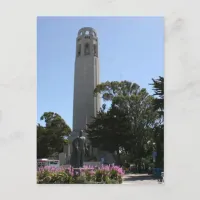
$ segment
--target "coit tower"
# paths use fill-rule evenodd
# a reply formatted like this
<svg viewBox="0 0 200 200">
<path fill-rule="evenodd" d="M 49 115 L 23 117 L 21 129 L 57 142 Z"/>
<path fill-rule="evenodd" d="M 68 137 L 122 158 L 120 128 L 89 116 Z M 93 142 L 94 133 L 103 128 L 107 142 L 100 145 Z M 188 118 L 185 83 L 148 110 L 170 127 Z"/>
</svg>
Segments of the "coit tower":
<svg viewBox="0 0 200 200">
<path fill-rule="evenodd" d="M 93 93 L 95 88 L 99 83 L 99 66 L 98 43 L 98 39 L 96 31 L 93 28 L 87 27 L 79 29 L 76 41 L 76 55 L 75 60 L 74 83 L 74 88 L 73 111 L 73 132 L 78 132 L 82 129 L 86 129 L 86 124 L 90 123 L 93 117 L 95 117 L 100 108 L 100 100 L 99 96 L 95 97 Z"/>
</svg>

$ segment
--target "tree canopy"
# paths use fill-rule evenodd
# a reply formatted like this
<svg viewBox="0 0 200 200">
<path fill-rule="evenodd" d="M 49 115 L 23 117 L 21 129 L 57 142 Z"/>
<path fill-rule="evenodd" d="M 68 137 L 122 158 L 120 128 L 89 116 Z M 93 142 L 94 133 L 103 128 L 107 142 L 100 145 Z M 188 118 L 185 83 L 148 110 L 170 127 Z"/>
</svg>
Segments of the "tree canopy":
<svg viewBox="0 0 200 200">
<path fill-rule="evenodd" d="M 62 146 L 68 142 L 67 137 L 71 131 L 70 127 L 68 126 L 64 120 L 59 114 L 52 112 L 46 112 L 39 118 L 45 122 L 45 126 L 41 126 L 39 123 L 37 126 L 37 157 L 40 158 L 48 157 L 52 155 L 53 153 L 58 152 L 62 152 L 63 148 L 64 147 Z"/>
<path fill-rule="evenodd" d="M 154 100 L 154 104 L 155 110 L 159 111 L 162 114 L 160 115 L 164 115 L 164 77 L 159 76 L 159 78 L 157 79 L 152 79 L 153 83 L 149 84 L 153 86 L 154 95 L 156 98 Z"/>
<path fill-rule="evenodd" d="M 160 167 L 164 167 L 164 77 L 161 77 L 161 76 L 157 79 L 152 79 L 153 83 L 149 85 L 151 85 L 153 86 L 154 96 L 155 96 L 154 103 L 154 110 L 158 112 L 160 116 L 159 120 L 159 124 L 156 125 L 154 129 L 154 139 L 156 143 L 156 149 L 157 153 L 156 166 Z"/>
<path fill-rule="evenodd" d="M 142 162 L 152 162 L 152 152 L 157 151 L 156 167 L 164 167 L 164 77 L 160 77 L 156 79 L 152 79 L 152 83 L 151 83 L 154 94 L 150 95 L 145 88 L 141 88 L 138 84 L 127 81 L 108 81 L 100 84 L 95 88 L 94 93 L 95 96 L 101 96 L 104 102 L 96 117 L 94 117 L 91 123 L 87 125 L 86 131 L 88 134 L 88 138 L 91 142 L 93 147 L 94 147 L 111 152 L 114 156 L 120 165 L 122 161 L 122 156 L 127 156 L 131 162 L 133 162 L 140 166 Z M 57 152 L 58 153 L 63 151 L 63 144 L 69 143 L 68 142 L 67 138 L 71 131 L 71 129 L 59 114 L 52 112 L 46 112 L 39 118 L 45 122 L 45 126 L 37 125 L 37 157 L 40 158 L 48 157 Z M 110 102 L 110 106 L 106 107 L 106 102 Z"/>
<path fill-rule="evenodd" d="M 121 163 L 120 156 L 122 153 L 129 154 L 131 159 L 141 161 L 142 157 L 152 153 L 150 145 L 147 145 L 148 141 L 153 140 L 153 131 L 159 117 L 158 113 L 154 108 L 154 99 L 144 88 L 140 88 L 138 84 L 126 81 L 116 82 L 118 81 L 110 82 L 108 81 L 99 85 L 98 85 L 94 91 L 95 96 L 100 94 L 104 101 L 111 101 L 111 106 L 106 112 L 105 108 L 105 104 L 98 114 L 94 119 L 92 123 L 88 124 L 87 129 L 88 136 L 94 146 L 104 149 L 108 150 L 113 153 L 116 152 L 118 158 L 118 162 Z"/>
</svg>

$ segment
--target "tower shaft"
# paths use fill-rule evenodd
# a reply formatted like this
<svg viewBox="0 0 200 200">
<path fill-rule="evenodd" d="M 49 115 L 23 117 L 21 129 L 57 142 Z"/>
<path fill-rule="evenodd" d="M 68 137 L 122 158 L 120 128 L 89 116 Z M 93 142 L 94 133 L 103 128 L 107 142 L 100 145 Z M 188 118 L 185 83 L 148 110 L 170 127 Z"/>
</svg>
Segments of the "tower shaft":
<svg viewBox="0 0 200 200">
<path fill-rule="evenodd" d="M 91 28 L 83 28 L 79 30 L 78 36 L 76 42 L 76 58 L 75 62 L 74 83 L 74 91 L 73 114 L 73 131 L 78 131 L 86 128 L 86 124 L 90 123 L 93 117 L 95 117 L 100 108 L 100 100 L 99 96 L 95 97 L 93 93 L 95 88 L 99 83 L 99 69 L 98 46 L 98 39 L 95 30 Z"/>
</svg>

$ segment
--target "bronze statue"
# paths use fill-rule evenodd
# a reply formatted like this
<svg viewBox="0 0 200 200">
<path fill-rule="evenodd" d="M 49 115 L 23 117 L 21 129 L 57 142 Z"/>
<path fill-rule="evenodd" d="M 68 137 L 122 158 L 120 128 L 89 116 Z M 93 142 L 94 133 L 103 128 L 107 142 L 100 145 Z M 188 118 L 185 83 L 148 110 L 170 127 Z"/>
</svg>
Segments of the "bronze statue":
<svg viewBox="0 0 200 200">
<path fill-rule="evenodd" d="M 72 153 L 70 161 L 71 166 L 74 168 L 79 168 L 83 167 L 84 158 L 86 149 L 86 140 L 84 136 L 83 135 L 83 130 L 81 130 L 79 136 L 78 138 L 77 136 L 77 138 L 73 140 L 72 145 Z"/>
</svg>

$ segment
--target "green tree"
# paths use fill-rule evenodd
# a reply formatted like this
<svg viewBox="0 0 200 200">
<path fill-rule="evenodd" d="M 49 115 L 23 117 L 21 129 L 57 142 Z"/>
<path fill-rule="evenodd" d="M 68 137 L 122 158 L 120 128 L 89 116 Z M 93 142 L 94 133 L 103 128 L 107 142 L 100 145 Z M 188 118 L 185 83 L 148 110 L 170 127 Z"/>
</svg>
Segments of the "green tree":
<svg viewBox="0 0 200 200">
<path fill-rule="evenodd" d="M 95 95 L 100 94 L 104 101 L 110 101 L 111 105 L 107 112 L 103 108 L 99 113 L 92 123 L 88 125 L 88 129 L 89 137 L 92 143 L 92 144 L 101 146 L 103 148 L 110 149 L 111 152 L 116 151 L 118 156 L 118 160 L 120 163 L 120 152 L 124 151 L 125 152 L 130 154 L 131 158 L 137 160 L 138 164 L 141 162 L 141 159 L 148 151 L 146 144 L 150 137 L 152 137 L 153 126 L 157 118 L 158 113 L 154 111 L 153 106 L 153 97 L 149 95 L 145 89 L 139 87 L 136 83 L 132 83 L 127 81 L 117 82 L 118 81 L 110 82 L 108 81 L 99 85 L 98 85 L 94 91 Z"/>
<path fill-rule="evenodd" d="M 47 157 L 57 152 L 62 152 L 63 148 L 63 144 L 65 144 L 68 142 L 67 138 L 71 130 L 64 120 L 59 114 L 52 112 L 45 112 L 41 117 L 40 119 L 45 121 L 45 126 L 43 127 L 40 125 L 37 126 L 37 148 L 38 152 L 37 153 L 38 157 Z"/>
<path fill-rule="evenodd" d="M 115 109 L 109 109 L 106 113 L 104 109 L 101 109 L 96 118 L 94 118 L 93 122 L 89 124 L 88 124 L 86 132 L 88 133 L 88 137 L 92 143 L 93 147 L 97 147 L 103 150 L 106 150 L 114 154 L 116 152 L 117 157 L 116 158 L 116 159 L 119 164 L 121 163 L 120 156 L 120 151 L 122 150 L 123 146 L 128 138 L 128 133 L 127 135 L 125 131 L 129 128 L 127 126 L 129 125 L 126 120 L 126 115 L 122 112 L 118 111 Z"/>
<path fill-rule="evenodd" d="M 154 139 L 156 143 L 157 158 L 156 159 L 156 167 L 164 167 L 164 77 L 161 77 L 161 76 L 157 79 L 152 79 L 153 83 L 149 85 L 151 85 L 153 86 L 154 96 L 156 97 L 154 100 L 154 109 L 159 113 L 160 117 L 158 121 L 156 126 L 154 128 Z"/>
<path fill-rule="evenodd" d="M 153 87 L 154 95 L 156 98 L 154 100 L 154 104 L 155 110 L 159 111 L 162 116 L 164 116 L 164 77 L 159 76 L 159 78 L 157 79 L 152 79 L 153 83 L 149 85 L 152 85 Z"/>
<path fill-rule="evenodd" d="M 51 153 L 53 153 L 50 148 L 50 140 L 49 135 L 48 135 L 46 130 L 45 127 L 44 127 L 39 124 L 37 126 L 37 158 L 45 158 L 51 155 Z"/>
</svg>

